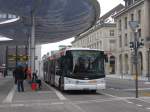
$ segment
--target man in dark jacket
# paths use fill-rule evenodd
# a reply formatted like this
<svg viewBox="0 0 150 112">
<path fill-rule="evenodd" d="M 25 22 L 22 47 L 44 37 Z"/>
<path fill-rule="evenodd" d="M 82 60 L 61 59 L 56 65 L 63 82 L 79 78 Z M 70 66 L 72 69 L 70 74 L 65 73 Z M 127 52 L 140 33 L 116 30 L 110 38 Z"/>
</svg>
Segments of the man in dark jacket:
<svg viewBox="0 0 150 112">
<path fill-rule="evenodd" d="M 23 67 L 22 66 L 18 66 L 16 69 L 15 77 L 17 81 L 18 91 L 19 93 L 21 89 L 22 92 L 24 92 L 24 87 L 23 83 L 24 79 L 24 74 Z"/>
</svg>

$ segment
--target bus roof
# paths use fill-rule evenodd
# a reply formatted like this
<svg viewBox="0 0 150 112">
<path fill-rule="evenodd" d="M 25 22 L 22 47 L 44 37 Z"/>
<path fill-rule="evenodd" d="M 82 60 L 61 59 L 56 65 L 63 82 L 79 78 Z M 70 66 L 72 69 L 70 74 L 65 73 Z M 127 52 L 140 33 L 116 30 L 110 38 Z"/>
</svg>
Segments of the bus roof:
<svg viewBox="0 0 150 112">
<path fill-rule="evenodd" d="M 86 50 L 93 51 L 98 51 L 105 52 L 102 50 L 98 49 L 84 48 L 65 48 L 67 49 L 63 49 L 48 57 L 48 60 L 58 59 L 57 58 L 66 54 L 66 51 L 70 51 L 79 50 L 84 50 L 82 51 Z"/>
<path fill-rule="evenodd" d="M 101 51 L 105 52 L 103 50 L 97 49 L 85 48 L 67 48 L 66 51 L 71 50 L 90 50 L 94 51 L 93 50 L 97 51 Z"/>
</svg>

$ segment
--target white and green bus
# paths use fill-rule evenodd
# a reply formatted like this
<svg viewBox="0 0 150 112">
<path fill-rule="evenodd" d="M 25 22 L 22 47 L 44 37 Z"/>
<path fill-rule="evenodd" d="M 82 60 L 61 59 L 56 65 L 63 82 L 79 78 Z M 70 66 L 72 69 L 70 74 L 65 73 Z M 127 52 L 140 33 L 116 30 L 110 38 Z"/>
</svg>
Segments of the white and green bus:
<svg viewBox="0 0 150 112">
<path fill-rule="evenodd" d="M 105 83 L 105 61 L 107 60 L 107 56 L 104 53 L 104 51 L 96 50 L 98 49 L 80 48 L 70 48 L 59 52 L 47 58 L 48 59 L 44 61 L 44 80 L 52 85 L 57 87 L 61 90 L 90 90 L 94 92 L 96 92 L 96 90 L 103 89 L 105 89 L 106 84 Z"/>
</svg>

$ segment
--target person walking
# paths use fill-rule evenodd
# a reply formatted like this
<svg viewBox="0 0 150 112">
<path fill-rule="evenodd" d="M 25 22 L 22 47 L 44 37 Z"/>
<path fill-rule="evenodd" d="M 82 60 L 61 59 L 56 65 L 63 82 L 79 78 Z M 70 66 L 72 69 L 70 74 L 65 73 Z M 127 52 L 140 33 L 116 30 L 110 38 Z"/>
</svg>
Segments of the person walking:
<svg viewBox="0 0 150 112">
<path fill-rule="evenodd" d="M 33 71 L 32 77 L 32 81 L 33 83 L 37 83 L 39 88 L 40 89 L 41 89 L 42 83 L 40 79 L 38 79 L 37 72 L 38 71 L 34 72 Z"/>
<path fill-rule="evenodd" d="M 18 66 L 16 69 L 15 77 L 17 81 L 17 84 L 18 92 L 22 91 L 23 93 L 24 91 L 24 83 L 23 85 L 24 78 L 24 74 L 23 67 L 22 66 Z"/>
<path fill-rule="evenodd" d="M 17 84 L 16 75 L 16 67 L 13 71 L 13 73 L 14 83 Z"/>
</svg>

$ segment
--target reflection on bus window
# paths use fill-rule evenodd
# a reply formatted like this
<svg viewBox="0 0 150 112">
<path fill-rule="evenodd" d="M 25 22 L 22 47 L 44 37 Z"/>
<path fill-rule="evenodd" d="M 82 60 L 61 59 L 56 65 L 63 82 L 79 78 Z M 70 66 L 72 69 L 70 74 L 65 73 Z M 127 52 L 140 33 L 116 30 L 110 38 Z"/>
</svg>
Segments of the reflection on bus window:
<svg viewBox="0 0 150 112">
<path fill-rule="evenodd" d="M 91 52 L 87 51 L 71 51 L 69 54 L 67 60 L 68 58 L 68 62 L 66 62 L 67 66 L 71 68 L 68 69 L 74 73 L 103 73 L 104 71 L 104 60 L 103 56 L 100 52 L 90 51 Z"/>
</svg>

